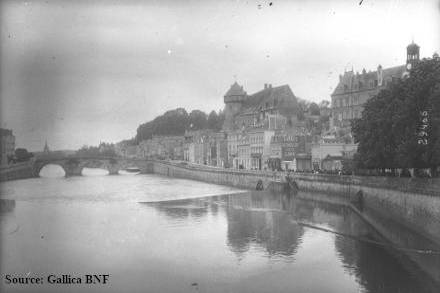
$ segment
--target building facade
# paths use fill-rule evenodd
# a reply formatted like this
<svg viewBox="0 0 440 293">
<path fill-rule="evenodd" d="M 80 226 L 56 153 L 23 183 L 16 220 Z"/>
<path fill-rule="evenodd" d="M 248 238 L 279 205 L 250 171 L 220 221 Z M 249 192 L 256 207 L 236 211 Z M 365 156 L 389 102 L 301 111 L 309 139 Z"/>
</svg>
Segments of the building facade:
<svg viewBox="0 0 440 293">
<path fill-rule="evenodd" d="M 155 158 L 164 159 L 179 160 L 183 160 L 184 156 L 184 136 L 154 136 L 150 139 L 141 141 L 139 144 L 139 150 L 142 158 Z"/>
<path fill-rule="evenodd" d="M 248 95 L 236 81 L 230 88 L 224 96 L 225 109 L 224 107 L 225 119 L 223 127 L 226 132 L 251 127 L 260 127 L 269 128 L 269 117 L 272 117 L 272 123 L 292 123 L 292 120 L 296 120 L 298 109 L 298 104 L 297 99 L 288 85 L 273 87 L 269 84 L 264 84 L 264 89 L 251 95 Z"/>
<path fill-rule="evenodd" d="M 365 103 L 370 99 L 376 95 L 390 84 L 404 77 L 408 74 L 408 69 L 416 63 L 419 59 L 419 51 L 420 47 L 413 43 L 407 46 L 407 57 L 406 64 L 389 68 L 383 68 L 379 64 L 377 70 L 367 72 L 364 68 L 361 73 L 350 70 L 339 76 L 339 82 L 331 96 L 332 118 L 332 126 L 343 128 L 350 128 L 350 119 L 361 118 Z"/>
<path fill-rule="evenodd" d="M 311 136 L 304 135 L 298 132 L 297 129 L 292 129 L 288 130 L 283 130 L 279 131 L 272 137 L 270 145 L 271 153 L 269 161 L 271 161 L 270 168 L 275 169 L 302 171 L 310 170 L 311 163 L 310 150 Z"/>
<path fill-rule="evenodd" d="M 329 165 L 331 170 L 334 170 L 341 164 L 341 163 L 334 162 L 338 160 L 340 161 L 344 158 L 352 158 L 357 150 L 357 144 L 331 143 L 327 143 L 321 141 L 321 142 L 312 146 L 311 150 L 312 162 L 314 170 L 328 170 Z"/>
<path fill-rule="evenodd" d="M 251 169 L 251 151 L 249 138 L 249 134 L 245 132 L 244 132 L 239 136 L 237 146 L 237 164 L 238 169 Z"/>
</svg>

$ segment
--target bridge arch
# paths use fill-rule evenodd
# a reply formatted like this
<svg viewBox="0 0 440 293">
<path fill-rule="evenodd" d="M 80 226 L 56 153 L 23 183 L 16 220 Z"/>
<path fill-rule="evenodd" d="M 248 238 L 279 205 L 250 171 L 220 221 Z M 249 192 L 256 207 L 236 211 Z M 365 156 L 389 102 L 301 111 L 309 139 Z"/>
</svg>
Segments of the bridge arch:
<svg viewBox="0 0 440 293">
<path fill-rule="evenodd" d="M 38 177 L 66 177 L 67 173 L 63 165 L 58 163 L 49 162 L 40 166 L 39 167 L 35 172 Z"/>
<path fill-rule="evenodd" d="M 55 164 L 63 168 L 66 177 L 75 176 L 82 176 L 82 169 L 86 167 L 91 168 L 100 168 L 108 170 L 110 175 L 119 174 L 119 170 L 125 170 L 129 168 L 133 169 L 137 168 L 140 173 L 152 173 L 153 169 L 152 161 L 138 159 L 116 158 L 110 157 L 106 158 L 100 157 L 59 157 L 55 158 L 45 157 L 41 157 L 34 160 L 33 165 L 33 173 L 35 177 L 39 177 L 39 173 L 44 166 L 50 164 Z"/>
</svg>

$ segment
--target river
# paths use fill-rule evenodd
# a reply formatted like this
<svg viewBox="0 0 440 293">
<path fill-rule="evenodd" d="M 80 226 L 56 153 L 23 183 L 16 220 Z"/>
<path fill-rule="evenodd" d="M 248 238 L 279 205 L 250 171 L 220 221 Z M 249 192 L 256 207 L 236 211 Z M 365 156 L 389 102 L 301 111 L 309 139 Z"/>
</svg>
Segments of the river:
<svg viewBox="0 0 440 293">
<path fill-rule="evenodd" d="M 1 183 L 2 210 L 0 215 L 1 241 L 1 292 L 253 292 L 366 292 L 370 293 L 391 292 L 431 292 L 424 282 L 423 274 L 405 263 L 395 250 L 360 239 L 381 240 L 379 236 L 350 209 L 334 204 L 302 200 L 294 196 L 238 190 L 234 188 L 187 180 L 176 179 L 154 175 L 112 176 L 26 179 Z M 51 274 L 81 277 L 85 274 L 109 274 L 107 284 L 49 284 L 46 277 Z M 38 285 L 5 284 L 5 274 L 20 276 L 41 276 L 45 283 Z"/>
</svg>

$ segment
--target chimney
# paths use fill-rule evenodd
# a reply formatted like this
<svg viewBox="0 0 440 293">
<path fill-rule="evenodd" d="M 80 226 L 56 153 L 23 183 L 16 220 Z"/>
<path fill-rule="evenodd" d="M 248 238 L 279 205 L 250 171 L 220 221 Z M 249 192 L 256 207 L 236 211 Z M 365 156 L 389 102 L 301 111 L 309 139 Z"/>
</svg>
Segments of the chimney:
<svg viewBox="0 0 440 293">
<path fill-rule="evenodd" d="M 269 84 L 268 87 L 271 88 L 272 88 L 272 84 Z"/>
<path fill-rule="evenodd" d="M 266 82 L 264 85 L 264 89 L 267 89 L 268 88 L 268 84 Z"/>
</svg>

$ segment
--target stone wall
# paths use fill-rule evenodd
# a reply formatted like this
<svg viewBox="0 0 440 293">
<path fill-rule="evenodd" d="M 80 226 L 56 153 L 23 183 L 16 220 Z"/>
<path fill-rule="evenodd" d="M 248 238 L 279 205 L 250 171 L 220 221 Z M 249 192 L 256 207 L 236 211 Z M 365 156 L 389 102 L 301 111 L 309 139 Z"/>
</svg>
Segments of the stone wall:
<svg viewBox="0 0 440 293">
<path fill-rule="evenodd" d="M 295 177 L 297 184 L 301 190 L 323 192 L 340 196 L 345 198 L 349 201 L 358 200 L 356 194 L 361 190 L 363 195 L 363 207 L 374 210 L 398 222 L 403 222 L 409 228 L 432 240 L 440 245 L 440 179 L 391 178 L 336 176 L 322 176 L 301 174 Z M 426 182 L 423 188 L 422 181 Z"/>
<path fill-rule="evenodd" d="M 440 179 L 432 179 L 390 178 L 372 177 L 360 177 L 331 175 L 297 174 L 293 175 L 298 186 L 301 191 L 297 196 L 307 200 L 315 200 L 348 205 L 373 227 L 394 247 L 399 247 L 439 251 L 440 245 Z M 280 180 L 285 175 L 279 173 L 275 176 L 270 172 L 216 169 L 203 166 L 180 165 L 163 162 L 154 162 L 154 173 L 174 177 L 190 179 L 244 188 L 255 189 L 258 180 L 262 180 L 265 190 L 273 180 Z M 415 264 L 432 278 L 425 282 L 440 282 L 440 255 L 425 253 L 415 253 L 411 251 L 402 251 L 407 257 L 401 262 L 408 262 Z M 360 190 L 363 194 L 361 202 L 357 194 Z"/>
<path fill-rule="evenodd" d="M 155 161 L 153 171 L 154 173 L 166 176 L 189 179 L 207 182 L 216 184 L 227 185 L 241 188 L 254 189 L 260 179 L 262 181 L 265 189 L 274 178 L 272 174 L 255 171 L 227 169 L 221 169 L 205 166 L 198 166 L 173 164 L 165 162 Z"/>
<path fill-rule="evenodd" d="M 295 173 L 293 176 L 300 190 L 305 191 L 319 192 L 329 197 L 335 197 L 348 203 L 359 201 L 358 191 L 362 191 L 362 208 L 373 210 L 398 222 L 404 223 L 410 229 L 440 245 L 440 179 L 385 178 L 379 177 L 364 177 L 329 175 L 320 175 L 300 173 Z M 173 177 L 190 179 L 242 188 L 255 189 L 258 181 L 262 180 L 265 190 L 273 180 L 282 180 L 285 174 L 279 173 L 276 176 L 271 172 L 211 168 L 203 166 L 182 165 L 165 162 L 154 162 L 154 173 Z"/>
<path fill-rule="evenodd" d="M 32 163 L 30 162 L 23 162 L 25 163 L 20 163 L 8 166 L 2 167 L 0 169 L 0 182 L 12 180 L 23 179 L 31 178 L 35 176 L 33 174 Z"/>
</svg>

